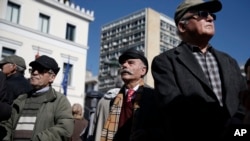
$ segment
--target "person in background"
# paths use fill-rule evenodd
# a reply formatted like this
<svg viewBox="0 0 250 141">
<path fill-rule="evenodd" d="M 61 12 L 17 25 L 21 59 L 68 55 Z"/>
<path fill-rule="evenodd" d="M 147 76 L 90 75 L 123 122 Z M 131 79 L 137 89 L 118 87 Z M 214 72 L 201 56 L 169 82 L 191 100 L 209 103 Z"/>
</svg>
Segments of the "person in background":
<svg viewBox="0 0 250 141">
<path fill-rule="evenodd" d="M 250 91 L 250 59 L 249 57 L 244 66 L 244 70 L 246 77 L 248 88 Z"/>
<path fill-rule="evenodd" d="M 109 116 L 104 125 L 101 136 L 101 141 L 136 141 L 159 140 L 152 136 L 153 127 L 155 122 L 154 118 L 156 115 L 154 114 L 155 108 L 155 101 L 154 90 L 150 87 L 145 84 L 143 78 L 147 74 L 148 68 L 148 62 L 143 52 L 142 52 L 132 48 L 125 51 L 119 58 L 119 62 L 121 66 L 120 74 L 124 84 L 115 98 L 110 110 Z"/>
<path fill-rule="evenodd" d="M 95 112 L 94 126 L 93 137 L 94 135 L 94 141 L 100 141 L 101 134 L 104 124 L 108 117 L 110 110 L 111 105 L 113 105 L 113 103 L 114 99 L 119 92 L 121 87 L 122 87 L 123 83 L 120 77 L 121 76 L 117 76 L 117 78 L 115 80 L 116 87 L 109 90 L 104 95 L 99 101 L 97 105 L 96 114 Z"/>
<path fill-rule="evenodd" d="M 182 41 L 177 47 L 162 53 L 154 57 L 151 68 L 154 81 L 154 87 L 159 100 L 161 113 L 163 114 L 162 119 L 163 131 L 165 131 L 165 140 L 179 140 L 183 139 L 188 140 L 214 140 L 223 139 L 227 137 L 233 137 L 235 129 L 234 126 L 241 125 L 245 114 L 245 110 L 239 97 L 239 92 L 246 90 L 246 84 L 240 70 L 239 66 L 234 58 L 230 57 L 229 55 L 214 48 L 209 42 L 215 33 L 215 23 L 216 17 L 215 13 L 222 9 L 222 3 L 218 0 L 205 1 L 201 0 L 185 0 L 177 7 L 174 18 L 177 29 L 177 33 Z M 230 129 L 234 129 L 232 133 Z"/>
<path fill-rule="evenodd" d="M 74 103 L 76 104 L 73 104 L 72 108 L 72 112 L 74 119 L 74 130 L 73 134 L 71 138 L 71 141 L 85 141 L 84 136 L 83 136 L 88 125 L 88 121 L 83 117 L 83 110 L 82 106 L 78 103 Z"/>
<path fill-rule="evenodd" d="M 250 124 L 250 59 L 249 57 L 244 66 L 244 70 L 245 74 L 248 87 L 248 90 L 242 92 L 241 94 L 243 101 L 244 106 L 245 106 L 247 111 L 246 115 L 244 119 L 244 123 L 248 124 L 249 126 Z"/>
<path fill-rule="evenodd" d="M 5 120 L 9 119 L 9 118 L 11 115 L 11 107 L 7 102 L 3 102 L 3 99 L 2 99 L 6 92 L 6 86 L 5 79 L 6 81 L 6 77 L 0 70 L 0 122 L 4 121 Z M 2 140 L 6 135 L 6 129 L 2 126 L 0 124 L 0 140 Z"/>
<path fill-rule="evenodd" d="M 29 93 L 20 95 L 13 103 L 11 118 L 3 123 L 7 131 L 7 135 L 4 139 L 4 141 L 20 140 L 25 141 L 64 141 L 70 141 L 74 128 L 74 123 L 71 106 L 69 101 L 66 96 L 58 92 L 52 87 L 52 83 L 53 83 L 60 69 L 56 61 L 52 58 L 45 55 L 43 55 L 33 61 L 28 65 L 31 66 L 30 73 L 31 73 L 30 80 L 33 90 Z"/>
<path fill-rule="evenodd" d="M 0 67 L 2 70 L 2 71 L 6 76 L 6 88 L 7 94 L 2 98 L 10 104 L 12 104 L 15 99 L 20 95 L 28 92 L 32 90 L 32 86 L 31 86 L 29 81 L 24 77 L 24 73 L 26 69 L 26 67 L 25 60 L 21 57 L 16 55 L 12 55 L 6 57 L 0 61 Z"/>
<path fill-rule="evenodd" d="M 102 130 L 104 126 L 104 124 L 108 118 L 110 111 L 111 106 L 113 103 L 114 99 L 119 92 L 120 90 L 120 88 L 115 88 L 108 90 L 100 100 L 97 105 L 97 109 L 95 115 L 94 124 L 93 122 L 94 126 L 95 124 L 93 133 L 94 139 L 94 141 L 100 141 L 101 135 Z"/>
</svg>

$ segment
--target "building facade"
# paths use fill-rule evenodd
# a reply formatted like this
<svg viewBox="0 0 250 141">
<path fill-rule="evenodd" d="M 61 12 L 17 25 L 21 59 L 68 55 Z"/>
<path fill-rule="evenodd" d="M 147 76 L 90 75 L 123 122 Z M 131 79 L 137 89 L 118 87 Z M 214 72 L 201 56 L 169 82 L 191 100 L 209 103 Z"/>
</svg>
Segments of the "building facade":
<svg viewBox="0 0 250 141">
<path fill-rule="evenodd" d="M 61 85 L 64 75 L 65 67 L 69 64 L 67 91 L 67 97 L 72 104 L 77 102 L 84 105 L 85 79 L 86 64 L 88 45 L 88 39 L 89 25 L 94 19 L 94 12 L 87 10 L 65 0 L 0 0 L 0 51 L 1 59 L 8 55 L 15 54 L 23 57 L 26 62 L 27 68 L 29 68 L 28 64 L 40 55 L 47 55 L 54 58 L 58 63 L 60 68 L 61 68 L 52 86 L 58 91 L 64 92 Z M 29 78 L 28 70 L 26 70 L 25 77 Z"/>
<path fill-rule="evenodd" d="M 99 68 L 99 91 L 105 92 L 111 88 L 115 86 L 115 78 L 118 74 L 118 70 L 119 66 L 118 61 L 119 56 L 127 49 L 132 48 L 143 51 L 148 60 L 149 64 L 149 69 L 147 75 L 144 77 L 145 83 L 153 87 L 153 78 L 151 74 L 151 63 L 154 57 L 159 54 L 165 51 L 175 47 L 180 43 L 180 40 L 176 33 L 176 27 L 173 19 L 150 8 L 145 8 L 121 18 L 113 21 L 101 27 L 101 33 L 100 61 Z"/>
</svg>

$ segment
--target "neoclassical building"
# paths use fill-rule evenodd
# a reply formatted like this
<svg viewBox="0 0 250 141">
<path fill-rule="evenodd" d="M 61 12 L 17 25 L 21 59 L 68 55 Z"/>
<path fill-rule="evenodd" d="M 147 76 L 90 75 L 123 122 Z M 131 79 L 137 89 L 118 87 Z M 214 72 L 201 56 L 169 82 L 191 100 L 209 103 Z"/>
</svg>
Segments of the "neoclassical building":
<svg viewBox="0 0 250 141">
<path fill-rule="evenodd" d="M 94 12 L 80 7 L 66 0 L 0 0 L 0 53 L 1 59 L 8 55 L 15 54 L 23 57 L 26 62 L 27 68 L 29 68 L 28 64 L 36 58 L 34 56 L 47 55 L 56 59 L 61 69 L 58 74 L 53 85 L 54 88 L 59 91 L 64 92 L 61 85 L 63 78 L 65 69 L 68 62 L 70 67 L 68 75 L 67 96 L 71 103 L 72 104 L 77 102 L 84 105 L 85 85 L 85 79 L 87 58 L 88 42 L 89 25 L 94 19 Z M 30 75 L 26 69 L 25 75 L 28 79 Z"/>
</svg>

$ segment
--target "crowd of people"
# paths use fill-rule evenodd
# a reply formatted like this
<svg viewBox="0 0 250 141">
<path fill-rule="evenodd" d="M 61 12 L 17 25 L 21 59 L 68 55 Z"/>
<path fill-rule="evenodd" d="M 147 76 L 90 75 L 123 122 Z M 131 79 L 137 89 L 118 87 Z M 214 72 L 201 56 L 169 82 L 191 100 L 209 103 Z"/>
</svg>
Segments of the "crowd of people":
<svg viewBox="0 0 250 141">
<path fill-rule="evenodd" d="M 237 129 L 249 129 L 244 138 L 250 140 L 250 57 L 246 62 L 244 69 L 245 75 L 244 77 L 235 59 L 226 53 L 216 49 L 210 42 L 215 33 L 215 28 L 214 21 L 217 19 L 215 13 L 222 9 L 222 3 L 217 0 L 206 1 L 200 0 L 185 0 L 177 7 L 174 18 L 177 29 L 177 33 L 182 41 L 177 47 L 164 52 L 154 57 L 151 67 L 150 67 L 147 59 L 142 51 L 131 48 L 125 51 L 120 55 L 118 60 L 120 65 L 119 74 L 121 82 L 117 83 L 117 87 L 108 91 L 98 103 L 97 110 L 94 121 L 93 136 L 90 138 L 86 137 L 89 123 L 83 116 L 84 111 L 80 103 L 74 103 L 72 106 L 66 96 L 56 91 L 52 85 L 60 69 L 55 59 L 45 55 L 40 56 L 33 61 L 29 63 L 30 68 L 30 78 L 28 79 L 23 76 L 26 69 L 25 61 L 22 57 L 14 55 L 6 57 L 0 61 L 0 140 L 7 141 L 117 141 L 159 141 L 200 140 L 242 140 L 243 138 L 234 138 L 238 136 L 244 136 Z M 154 80 L 154 87 L 151 87 L 144 83 L 144 77 L 150 68 Z"/>
</svg>

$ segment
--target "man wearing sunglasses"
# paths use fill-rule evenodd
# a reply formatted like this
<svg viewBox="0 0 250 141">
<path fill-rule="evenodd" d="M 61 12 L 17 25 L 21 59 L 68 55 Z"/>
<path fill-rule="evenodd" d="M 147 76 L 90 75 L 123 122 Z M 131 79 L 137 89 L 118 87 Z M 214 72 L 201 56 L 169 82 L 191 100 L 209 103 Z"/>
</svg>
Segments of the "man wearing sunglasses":
<svg viewBox="0 0 250 141">
<path fill-rule="evenodd" d="M 236 60 L 231 57 L 227 54 L 217 50 L 209 42 L 215 32 L 215 25 L 216 15 L 214 14 L 222 9 L 222 5 L 220 1 L 216 0 L 207 1 L 199 0 L 184 0 L 177 8 L 174 17 L 177 28 L 177 33 L 182 40 L 178 47 L 169 50 L 155 57 L 152 63 L 152 73 L 155 83 L 155 89 L 159 98 L 159 103 L 163 113 L 162 120 L 163 130 L 165 133 L 167 140 L 181 140 L 182 138 L 188 140 L 213 140 L 226 138 L 226 136 L 233 137 L 235 130 L 230 131 L 231 127 L 241 125 L 245 112 L 243 107 L 239 98 L 239 93 L 246 89 L 246 84 Z"/>
<path fill-rule="evenodd" d="M 69 140 L 73 132 L 74 124 L 70 102 L 68 100 L 63 94 L 59 93 L 52 88 L 52 84 L 56 76 L 60 69 L 57 63 L 53 58 L 43 55 L 38 58 L 30 63 L 29 66 L 31 66 L 30 73 L 31 73 L 30 82 L 33 87 L 33 92 L 19 96 L 14 102 L 13 105 L 11 118 L 7 121 L 4 124 L 7 130 L 7 135 L 4 140 L 18 140 L 47 141 L 62 141 Z"/>
</svg>

